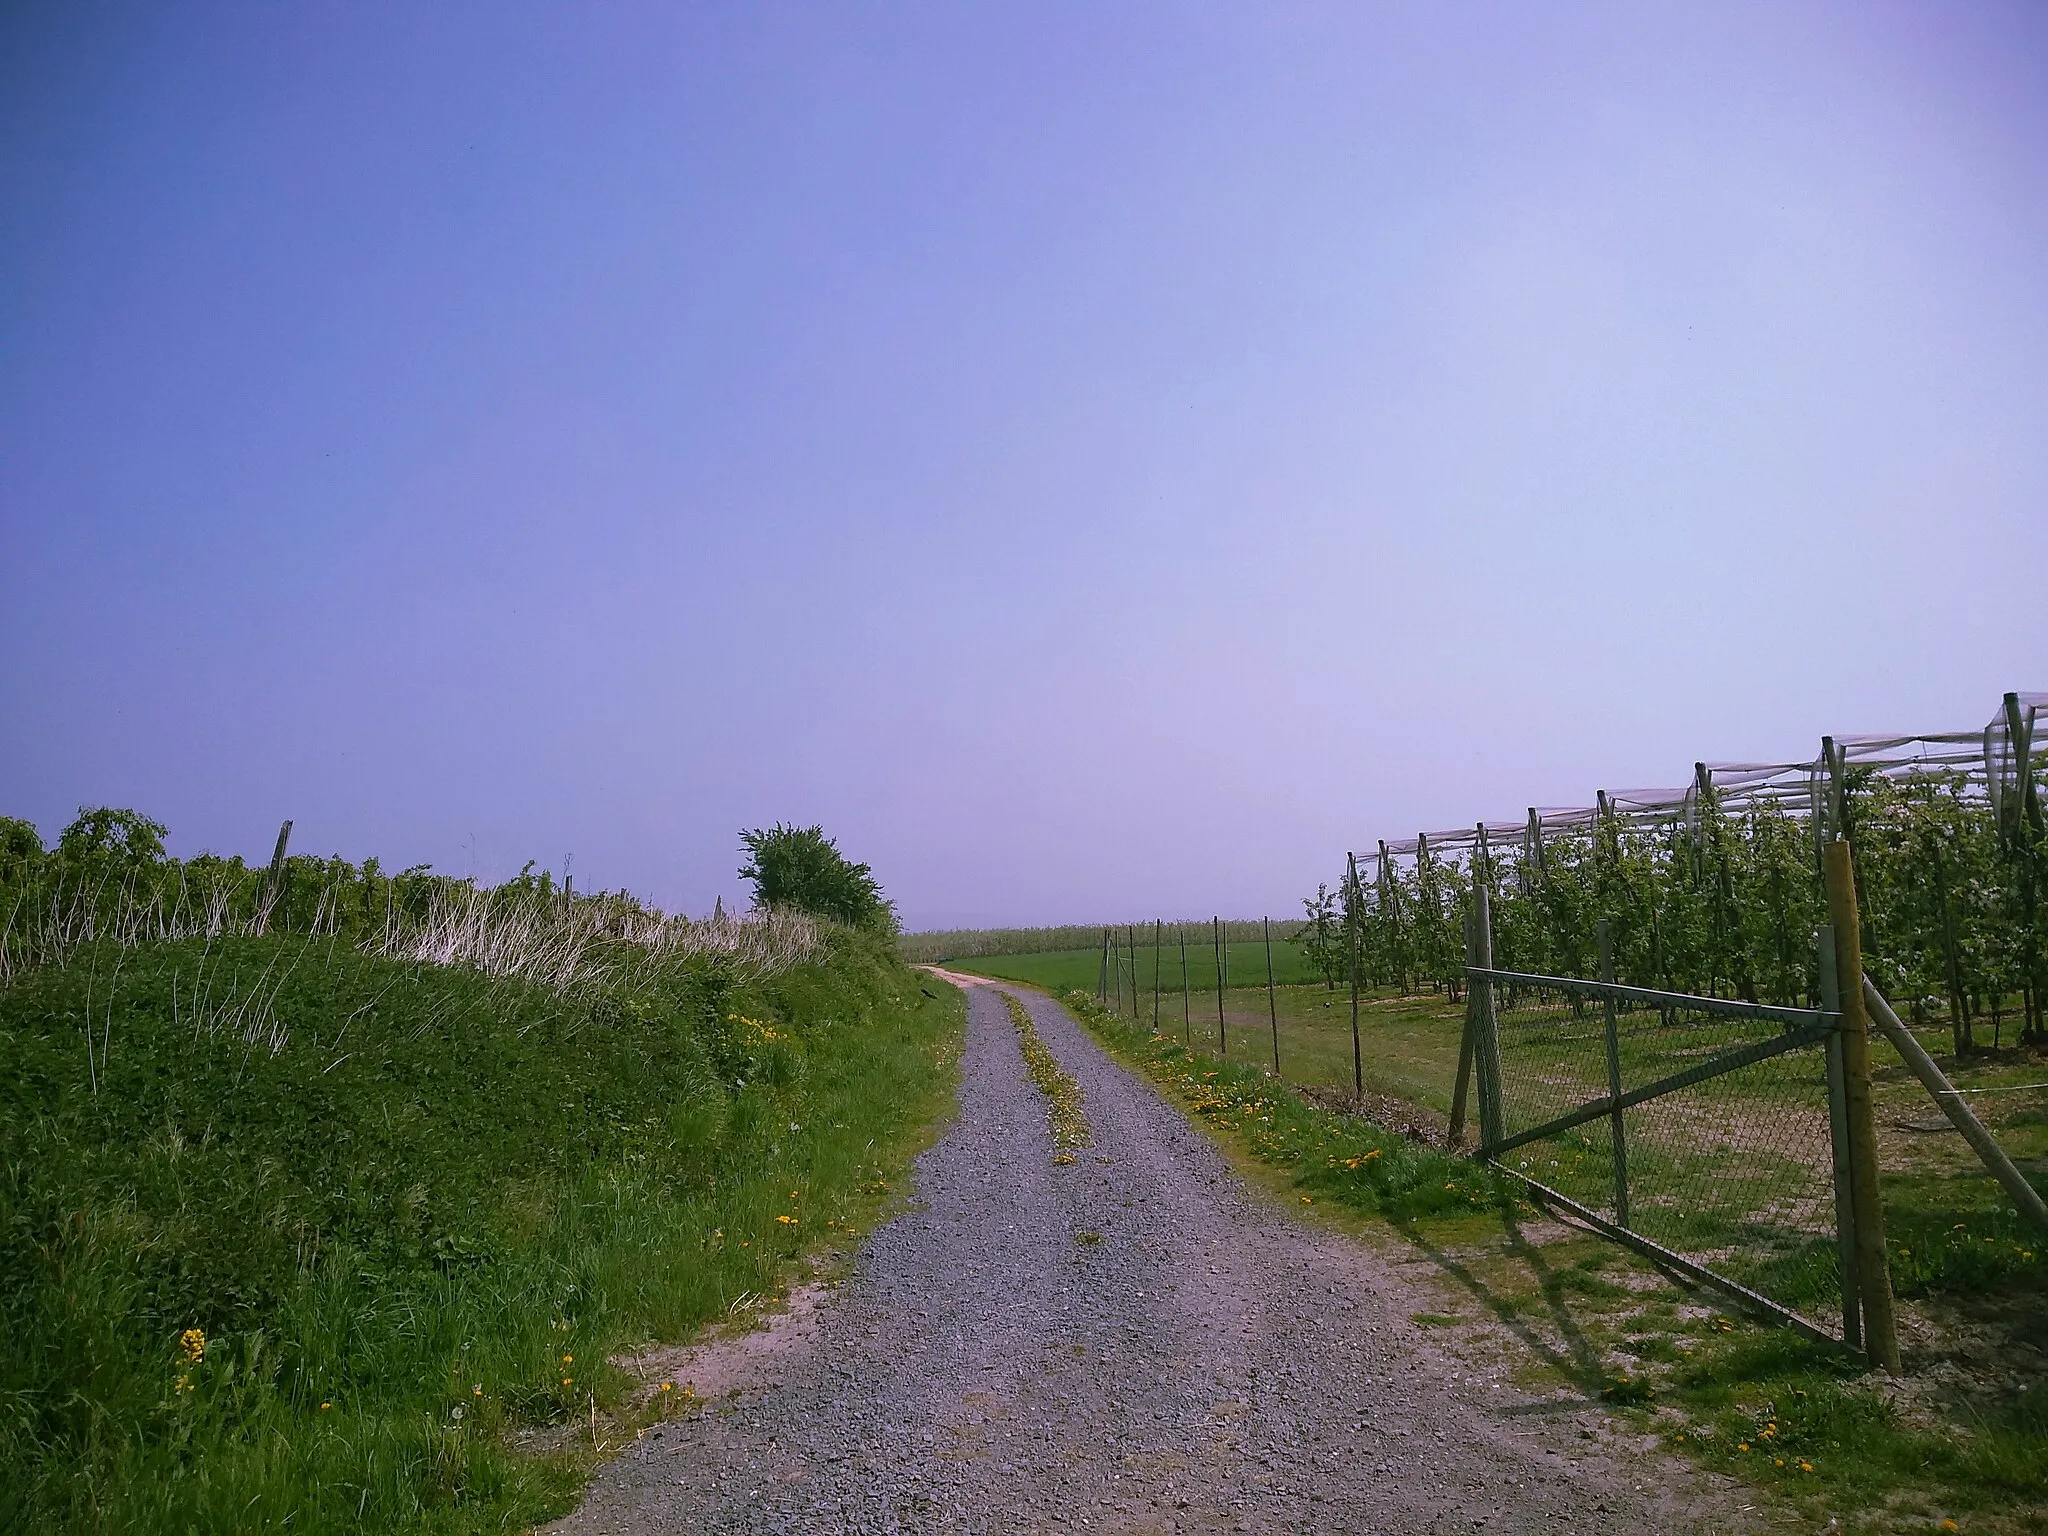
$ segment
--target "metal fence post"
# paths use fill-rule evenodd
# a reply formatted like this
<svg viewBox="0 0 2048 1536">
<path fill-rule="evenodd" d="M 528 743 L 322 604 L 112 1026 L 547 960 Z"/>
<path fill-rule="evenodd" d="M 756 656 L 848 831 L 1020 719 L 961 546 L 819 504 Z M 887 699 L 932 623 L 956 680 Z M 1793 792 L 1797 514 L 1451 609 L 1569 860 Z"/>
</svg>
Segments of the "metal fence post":
<svg viewBox="0 0 2048 1536">
<path fill-rule="evenodd" d="M 1862 963 L 1857 897 L 1849 842 L 1838 837 L 1826 846 L 1824 860 L 1829 913 L 1835 948 L 1837 988 L 1842 1018 L 1841 1036 L 1854 1206 L 1858 1280 L 1866 1355 L 1894 1376 L 1901 1373 L 1893 1300 L 1885 1251 L 1877 1151 L 1869 1076 L 1868 1013 L 1862 990 Z"/>
<path fill-rule="evenodd" d="M 1225 969 L 1225 934 L 1220 917 L 1212 917 L 1212 938 L 1217 971 L 1217 1011 L 1219 1035 L 1219 1055 L 1227 1058 L 1227 1030 L 1224 1007 Z"/>
<path fill-rule="evenodd" d="M 1277 1078 L 1281 1074 L 1277 1020 L 1277 1006 L 1270 934 L 1270 918 L 1262 918 L 1262 933 L 1265 951 L 1274 1072 Z"/>
<path fill-rule="evenodd" d="M 1839 1027 L 1829 1033 L 1824 1044 L 1833 1165 L 1834 1200 L 1842 1303 L 1843 1342 L 1852 1349 L 1863 1349 L 1854 1203 L 1842 1037 Z M 1839 1013 L 1839 988 L 1832 928 L 1823 927 L 1816 932 L 1821 1005 L 1827 1011 Z"/>
<path fill-rule="evenodd" d="M 1160 1017 L 1161 989 L 1161 971 L 1163 928 L 1163 920 L 1155 919 L 1155 948 L 1154 987 L 1153 1032 L 1157 1036 Z"/>
<path fill-rule="evenodd" d="M 1621 1107 L 1622 1083 L 1619 1057 L 1617 1011 L 1614 997 L 1610 994 L 1603 997 L 1604 1027 L 1610 1098 L 1613 1102 L 1610 1122 L 1616 1217 L 1616 1224 L 1626 1229 L 1631 1226 L 1630 1216 L 1624 1112 Z M 1601 981 L 1611 986 L 1615 981 L 1611 922 L 1601 917 L 1596 926 Z"/>
<path fill-rule="evenodd" d="M 1184 1017 L 1184 1044 L 1191 1047 L 1191 994 L 1186 941 L 1184 924 L 1177 924 L 1177 935 L 1180 959 Z"/>
<path fill-rule="evenodd" d="M 1354 1101 L 1362 1104 L 1362 1047 L 1360 1031 L 1360 929 L 1363 921 L 1362 894 L 1357 877 L 1355 856 L 1347 855 L 1348 894 L 1346 904 L 1349 938 L 1350 1017 L 1354 1063 Z"/>
<path fill-rule="evenodd" d="M 1128 925 L 1126 931 L 1127 947 L 1129 951 L 1131 971 L 1131 1005 L 1133 1022 L 1137 1022 L 1141 1018 L 1140 997 L 1139 962 L 1135 934 L 1135 925 Z"/>
<path fill-rule="evenodd" d="M 1490 976 L 1474 976 L 1471 984 L 1482 1143 L 1490 1145 L 1505 1139 L 1502 1068 L 1495 1001 Z M 1474 915 L 1474 947 L 1481 971 L 1491 971 L 1493 963 L 1488 893 L 1483 883 L 1475 888 Z"/>
<path fill-rule="evenodd" d="M 1098 979 L 1098 1001 L 1106 1003 L 1108 996 L 1109 931 L 1106 926 L 1103 932 Z"/>
</svg>

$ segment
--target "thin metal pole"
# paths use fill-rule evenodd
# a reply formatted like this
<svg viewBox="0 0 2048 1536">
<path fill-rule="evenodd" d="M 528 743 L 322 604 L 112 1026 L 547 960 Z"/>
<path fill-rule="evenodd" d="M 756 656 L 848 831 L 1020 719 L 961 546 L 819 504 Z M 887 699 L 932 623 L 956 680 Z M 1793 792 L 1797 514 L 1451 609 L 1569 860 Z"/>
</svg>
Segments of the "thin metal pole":
<svg viewBox="0 0 2048 1536">
<path fill-rule="evenodd" d="M 1281 1074 L 1277 1023 L 1277 1007 L 1270 933 L 1270 918 L 1262 918 L 1262 929 L 1265 951 L 1274 1072 L 1277 1078 Z"/>
<path fill-rule="evenodd" d="M 1126 929 L 1127 946 L 1129 953 L 1131 972 L 1131 1004 L 1133 1021 L 1140 1019 L 1140 992 L 1137 949 L 1134 924 Z"/>
<path fill-rule="evenodd" d="M 1114 994 L 1113 999 L 1116 1012 L 1121 1013 L 1123 968 L 1120 936 L 1111 928 L 1111 964 L 1114 981 Z"/>
<path fill-rule="evenodd" d="M 1354 1060 L 1354 1101 L 1362 1104 L 1362 1046 L 1359 1021 L 1360 955 L 1361 894 L 1357 878 L 1355 858 L 1347 856 L 1348 891 L 1347 910 L 1349 934 L 1350 1018 Z"/>
<path fill-rule="evenodd" d="M 1220 917 L 1212 917 L 1212 938 L 1217 970 L 1217 1012 L 1219 1032 L 1219 1054 L 1227 1058 L 1227 1030 L 1224 1011 L 1224 965 L 1223 932 Z"/>
<path fill-rule="evenodd" d="M 1613 995 L 1607 994 L 1603 1000 L 1606 1051 L 1610 1096 L 1614 1106 L 1610 1118 L 1611 1145 L 1615 1196 L 1616 1224 L 1625 1229 L 1631 1228 L 1624 1114 L 1620 1104 L 1622 1085 L 1619 1057 L 1617 1011 Z M 1603 916 L 1596 925 L 1601 980 L 1611 986 L 1615 981 L 1611 922 Z"/>
<path fill-rule="evenodd" d="M 1191 994 L 1185 929 L 1183 924 L 1177 924 L 1177 935 L 1179 951 L 1184 1015 L 1184 1043 L 1191 1048 Z"/>
<path fill-rule="evenodd" d="M 1163 920 L 1155 920 L 1155 940 L 1154 944 L 1155 956 L 1153 1029 L 1154 1036 L 1158 1034 L 1161 994 L 1161 943 L 1163 935 Z"/>
<path fill-rule="evenodd" d="M 1108 992 L 1109 928 L 1103 930 L 1098 978 L 1098 1001 L 1107 1002 Z"/>
</svg>

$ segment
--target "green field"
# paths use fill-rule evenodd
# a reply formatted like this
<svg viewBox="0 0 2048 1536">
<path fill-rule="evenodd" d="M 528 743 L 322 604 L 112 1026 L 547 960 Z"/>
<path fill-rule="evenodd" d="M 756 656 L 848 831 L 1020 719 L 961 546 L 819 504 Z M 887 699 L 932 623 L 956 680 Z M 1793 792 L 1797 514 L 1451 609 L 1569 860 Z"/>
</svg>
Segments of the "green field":
<svg viewBox="0 0 2048 1536">
<path fill-rule="evenodd" d="M 944 967 L 971 974 L 1025 982 L 1059 992 L 1071 989 L 1095 993 L 1104 973 L 1100 943 L 1092 947 L 1019 954 L 981 955 L 943 960 Z M 1164 930 L 1164 943 L 1155 947 L 1149 930 L 1141 932 L 1135 952 L 1121 951 L 1122 977 L 1111 976 L 1112 1000 L 1120 995 L 1128 1012 L 1133 976 L 1146 1018 L 1150 1017 L 1156 975 L 1162 1016 L 1180 1013 L 1183 984 L 1182 953 L 1172 926 Z M 1213 1017 L 1218 967 L 1208 928 L 1186 931 L 1186 988 L 1192 1009 L 1198 1009 L 1205 994 Z M 1227 944 L 1227 994 L 1254 987 L 1263 995 L 1267 974 L 1267 950 L 1262 940 L 1239 938 Z M 1275 935 L 1271 948 L 1273 976 L 1280 987 L 1320 982 L 1297 946 Z"/>
</svg>

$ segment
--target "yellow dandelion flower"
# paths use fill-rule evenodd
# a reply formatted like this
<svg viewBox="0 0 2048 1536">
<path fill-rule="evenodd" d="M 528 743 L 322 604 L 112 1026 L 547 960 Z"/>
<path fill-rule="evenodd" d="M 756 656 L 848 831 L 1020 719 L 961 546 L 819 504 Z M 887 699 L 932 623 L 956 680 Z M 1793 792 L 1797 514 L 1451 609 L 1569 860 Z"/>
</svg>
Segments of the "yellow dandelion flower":
<svg viewBox="0 0 2048 1536">
<path fill-rule="evenodd" d="M 566 1376 L 561 1379 L 561 1385 L 567 1387 L 571 1385 L 573 1381 L 573 1377 Z"/>
<path fill-rule="evenodd" d="M 790 1225 L 797 1224 L 798 1218 L 785 1214 L 779 1214 L 775 1219 L 779 1224 Z"/>
<path fill-rule="evenodd" d="M 1813 1465 L 1808 1461 L 1803 1460 L 1799 1462 L 1799 1470 L 1810 1473 L 1814 1470 Z"/>
<path fill-rule="evenodd" d="M 324 1412 L 331 1410 L 331 1401 L 322 1401 L 319 1405 L 319 1411 Z"/>
<path fill-rule="evenodd" d="M 564 1353 L 561 1358 L 562 1364 L 573 1364 L 573 1354 Z"/>
</svg>

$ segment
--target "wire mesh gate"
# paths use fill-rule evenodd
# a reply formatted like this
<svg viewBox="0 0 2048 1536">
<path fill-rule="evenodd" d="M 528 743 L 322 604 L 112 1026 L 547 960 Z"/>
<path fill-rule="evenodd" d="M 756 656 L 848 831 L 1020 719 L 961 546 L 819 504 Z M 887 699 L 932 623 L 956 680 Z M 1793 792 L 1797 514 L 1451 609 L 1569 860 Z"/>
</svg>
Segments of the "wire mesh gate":
<svg viewBox="0 0 2048 1536">
<path fill-rule="evenodd" d="M 1458 1100 L 1469 1069 L 1477 1078 L 1481 1140 L 1477 1156 L 1587 1224 L 1700 1283 L 1731 1294 L 1813 1338 L 1860 1348 L 1839 1013 L 1676 994 L 1603 982 L 1518 973 L 1468 965 L 1468 1023 Z"/>
</svg>

